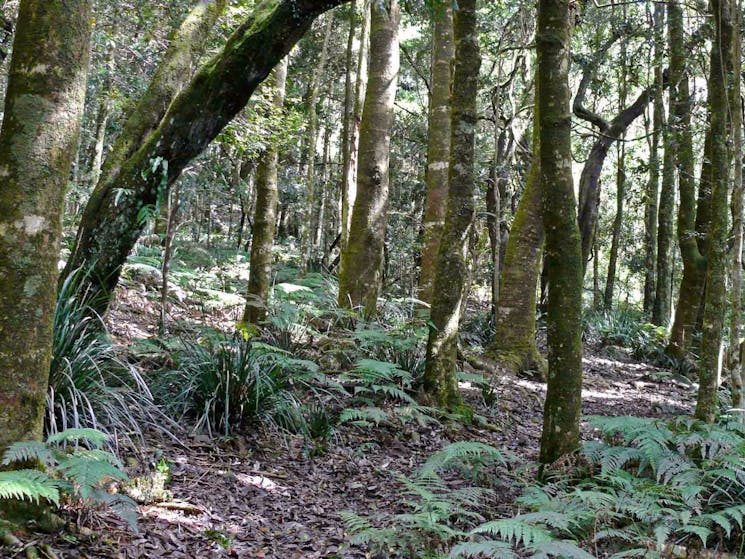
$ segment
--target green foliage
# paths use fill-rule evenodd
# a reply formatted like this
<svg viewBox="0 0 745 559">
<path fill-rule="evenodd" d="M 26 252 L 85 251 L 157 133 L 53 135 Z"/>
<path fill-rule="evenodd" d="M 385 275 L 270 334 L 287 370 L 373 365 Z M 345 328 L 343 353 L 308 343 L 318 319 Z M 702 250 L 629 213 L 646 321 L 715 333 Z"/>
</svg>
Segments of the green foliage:
<svg viewBox="0 0 745 559">
<path fill-rule="evenodd" d="M 437 413 L 435 409 L 420 405 L 411 394 L 414 389 L 414 379 L 410 372 L 404 370 L 392 363 L 370 359 L 361 359 L 351 371 L 341 374 L 338 379 L 342 386 L 352 393 L 353 399 L 350 407 L 342 411 L 339 420 L 342 424 L 346 422 L 365 427 L 375 424 L 398 422 L 403 425 L 412 420 L 424 423 L 435 421 L 433 414 Z"/>
<path fill-rule="evenodd" d="M 93 428 L 109 435 L 115 433 L 121 439 L 141 438 L 143 427 L 149 427 L 164 431 L 168 429 L 169 423 L 154 403 L 149 387 L 137 369 L 122 359 L 109 340 L 103 321 L 86 306 L 85 295 L 76 291 L 84 273 L 77 271 L 69 276 L 60 289 L 54 319 L 53 356 L 50 371 L 45 430 L 50 436 L 63 431 L 70 433 L 72 428 Z"/>
<path fill-rule="evenodd" d="M 482 468 L 486 462 L 500 463 L 504 460 L 498 450 L 478 442 L 460 442 L 449 445 L 431 457 L 412 479 L 399 477 L 405 495 L 401 504 L 406 512 L 395 514 L 380 512 L 368 519 L 350 512 L 341 513 L 354 543 L 368 546 L 374 554 L 387 557 L 421 557 L 442 558 L 447 557 L 447 551 L 454 542 L 466 538 L 468 529 L 483 521 L 482 511 L 488 510 L 487 504 L 492 496 L 491 489 L 467 485 L 453 490 L 444 479 L 443 474 L 452 471 L 466 472 Z"/>
<path fill-rule="evenodd" d="M 69 429 L 49 437 L 45 443 L 33 441 L 21 441 L 10 446 L 3 455 L 2 466 L 25 465 L 36 462 L 42 469 L 19 469 L 0 472 L 0 500 L 7 499 L 25 500 L 33 502 L 48 501 L 59 508 L 63 495 L 87 505 L 105 505 L 136 530 L 136 506 L 128 497 L 118 494 L 108 494 L 102 486 L 106 481 L 123 480 L 127 478 L 122 465 L 114 455 L 101 449 L 106 444 L 107 434 L 91 429 Z M 67 447 L 69 443 L 74 443 L 74 447 Z"/>
<path fill-rule="evenodd" d="M 205 343 L 185 342 L 183 350 L 175 353 L 176 369 L 163 374 L 157 390 L 170 401 L 170 409 L 180 419 L 187 416 L 195 420 L 195 429 L 205 431 L 211 435 L 221 434 L 228 437 L 234 429 L 255 423 L 295 432 L 303 432 L 306 426 L 300 405 L 292 390 L 297 387 L 309 387 L 317 377 L 315 364 L 294 358 L 287 352 L 257 341 L 240 338 L 209 340 Z"/>
<path fill-rule="evenodd" d="M 537 513 L 553 516 L 541 519 L 541 525 L 556 537 L 567 535 L 583 541 L 591 541 L 619 553 L 642 547 L 661 550 L 666 543 L 672 542 L 690 547 L 714 547 L 720 550 L 740 550 L 745 543 L 743 539 L 743 523 L 745 491 L 745 424 L 729 417 L 715 425 L 704 424 L 687 417 L 668 422 L 630 417 L 602 418 L 591 419 L 606 440 L 588 442 L 582 452 L 589 467 L 588 475 L 578 481 L 565 475 L 558 475 L 544 487 L 531 487 L 519 500 L 519 504 Z"/>
</svg>

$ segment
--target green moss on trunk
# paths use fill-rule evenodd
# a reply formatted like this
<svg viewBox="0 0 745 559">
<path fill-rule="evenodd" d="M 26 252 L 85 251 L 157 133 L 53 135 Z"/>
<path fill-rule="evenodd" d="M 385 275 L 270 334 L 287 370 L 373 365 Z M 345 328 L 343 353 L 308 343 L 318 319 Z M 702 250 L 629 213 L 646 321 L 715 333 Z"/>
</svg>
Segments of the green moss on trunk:
<svg viewBox="0 0 745 559">
<path fill-rule="evenodd" d="M 91 0 L 52 2 L 45 0 L 23 0 L 20 5 L 0 139 L 0 452 L 14 441 L 41 438 L 52 346 L 52 334 L 64 193 L 77 146 L 85 93 L 89 53 Z"/>
<path fill-rule="evenodd" d="M 543 218 L 546 237 L 546 265 L 548 274 L 548 381 L 541 441 L 540 458 L 541 463 L 550 463 L 578 447 L 582 380 L 581 312 L 583 267 L 582 249 L 572 177 L 571 122 L 569 107 L 571 93 L 568 83 L 568 73 L 571 38 L 570 8 L 568 0 L 539 0 L 537 35 L 538 70 L 540 83 L 537 100 L 539 115 L 541 153 L 540 157 L 543 194 Z"/>
<path fill-rule="evenodd" d="M 250 271 L 247 294 L 247 303 L 243 317 L 243 324 L 254 324 L 265 319 L 271 281 L 272 252 L 274 241 L 278 199 L 278 159 L 279 151 L 275 140 L 261 156 L 256 170 L 256 200 L 250 260 Z M 273 105 L 275 110 L 281 111 L 284 104 L 285 89 L 288 61 L 287 56 L 273 71 L 270 84 L 275 90 Z"/>
<path fill-rule="evenodd" d="M 468 268 L 466 258 L 469 235 L 473 224 L 475 184 L 474 166 L 475 152 L 475 137 L 478 117 L 476 102 L 479 72 L 481 62 L 477 30 L 475 0 L 459 0 L 458 9 L 454 11 L 455 67 L 453 83 L 448 197 L 444 228 L 439 248 L 435 278 L 423 389 L 426 396 L 440 406 L 455 409 L 462 403 L 456 375 L 458 328 Z"/>
</svg>

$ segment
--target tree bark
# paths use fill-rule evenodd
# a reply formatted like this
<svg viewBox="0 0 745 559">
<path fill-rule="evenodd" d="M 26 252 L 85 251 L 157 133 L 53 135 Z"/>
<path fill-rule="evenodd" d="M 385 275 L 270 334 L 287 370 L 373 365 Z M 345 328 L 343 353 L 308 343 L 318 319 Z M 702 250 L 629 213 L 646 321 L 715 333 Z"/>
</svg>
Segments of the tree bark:
<svg viewBox="0 0 745 559">
<path fill-rule="evenodd" d="M 710 132 L 706 134 L 699 190 L 700 196 L 697 204 L 694 169 L 693 134 L 691 124 L 691 102 L 688 77 L 686 73 L 686 59 L 687 53 L 683 47 L 685 37 L 682 6 L 677 1 L 668 3 L 668 18 L 670 61 L 669 80 L 671 84 L 670 120 L 673 124 L 671 128 L 673 139 L 672 145 L 676 152 L 675 159 L 678 163 L 679 203 L 677 228 L 679 245 L 683 264 L 683 271 L 676 310 L 667 351 L 674 358 L 681 359 L 685 357 L 692 340 L 700 302 L 702 298 L 706 263 L 705 244 L 702 239 L 708 227 L 706 206 L 710 192 L 710 171 L 711 143 Z"/>
<path fill-rule="evenodd" d="M 546 465 L 578 447 L 582 380 L 582 344 L 581 340 L 582 282 L 583 273 L 582 242 L 578 225 L 572 175 L 570 96 L 568 77 L 571 36 L 570 9 L 568 0 L 539 0 L 537 33 L 536 40 L 539 82 L 537 101 L 539 114 L 541 183 L 543 187 L 543 220 L 546 237 L 546 263 L 548 275 L 548 379 L 540 453 L 540 461 Z"/>
<path fill-rule="evenodd" d="M 459 323 L 467 272 L 466 254 L 470 232 L 473 225 L 475 184 L 474 165 L 479 70 L 481 62 L 478 39 L 476 15 L 476 0 L 460 0 L 454 14 L 455 66 L 453 81 L 449 174 L 449 184 L 445 222 L 439 249 L 435 276 L 423 393 L 439 406 L 454 409 L 461 403 L 456 374 L 456 366 Z"/>
<path fill-rule="evenodd" d="M 450 147 L 450 100 L 451 66 L 455 50 L 453 28 L 452 0 L 437 0 L 434 5 L 434 21 L 430 103 L 426 181 L 426 198 L 423 224 L 424 232 L 424 245 L 421 257 L 421 273 L 419 283 L 419 298 L 426 302 L 431 302 L 434 276 L 439 250 L 440 240 L 444 226 L 448 186 Z"/>
<path fill-rule="evenodd" d="M 728 228 L 728 192 L 730 176 L 730 154 L 728 144 L 731 127 L 729 97 L 733 68 L 732 35 L 733 4 L 728 0 L 712 0 L 711 6 L 715 29 L 715 35 L 711 50 L 710 74 L 708 84 L 708 102 L 710 113 L 712 189 L 711 200 L 711 225 L 708 243 L 708 258 L 706 272 L 706 286 L 704 303 L 699 386 L 695 417 L 703 421 L 714 422 L 718 409 L 719 360 L 726 298 L 726 244 Z"/>
<path fill-rule="evenodd" d="M 662 87 L 656 87 L 653 94 L 652 138 L 650 147 L 649 168 L 649 179 L 646 185 L 645 200 L 645 277 L 643 307 L 644 311 L 651 314 L 653 310 L 656 288 L 657 236 L 660 171 L 659 173 L 659 152 L 660 138 L 664 125 L 664 103 Z M 664 44 L 664 4 L 656 4 L 654 14 L 654 66 L 655 82 L 661 85 L 663 74 Z"/>
<path fill-rule="evenodd" d="M 349 134 L 349 152 L 344 156 L 343 179 L 341 198 L 341 227 L 340 250 L 344 251 L 347 245 L 353 205 L 356 198 L 357 167 L 359 140 L 359 135 L 367 82 L 367 60 L 369 48 L 369 37 L 370 17 L 369 0 L 362 0 L 362 26 L 360 32 L 360 43 L 357 60 L 357 70 L 354 94 L 354 105 L 352 113 Z"/>
<path fill-rule="evenodd" d="M 324 27 L 322 47 L 318 63 L 314 68 L 309 86 L 307 106 L 307 114 L 308 126 L 306 140 L 307 159 L 306 178 L 306 218 L 303 222 L 301 241 L 304 257 L 304 263 L 306 267 L 312 267 L 312 261 L 317 259 L 316 249 L 318 245 L 316 236 L 319 226 L 319 214 L 322 195 L 316 182 L 315 159 L 319 133 L 317 107 L 321 82 L 324 75 L 328 57 L 329 46 L 334 20 L 330 14 Z"/>
<path fill-rule="evenodd" d="M 536 104 L 532 136 L 532 159 L 524 191 L 517 208 L 507 245 L 502 272 L 499 304 L 497 308 L 494 342 L 489 351 L 490 356 L 516 373 L 527 371 L 538 371 L 541 377 L 545 377 L 547 366 L 536 345 L 536 291 L 540 273 L 541 253 L 544 238 L 540 162 L 539 108 Z M 540 87 L 540 81 L 536 75 L 535 86 L 537 100 Z"/>
<path fill-rule="evenodd" d="M 375 314 L 378 297 L 382 282 L 384 246 L 388 204 L 390 141 L 399 67 L 399 50 L 398 31 L 400 16 L 398 0 L 375 0 L 370 3 L 371 23 L 369 77 L 360 131 L 358 181 L 348 243 L 341 255 L 339 283 L 339 306 L 347 308 L 363 307 L 366 314 Z"/>
<path fill-rule="evenodd" d="M 269 146 L 260 157 L 256 171 L 256 199 L 252 241 L 251 246 L 249 279 L 247 293 L 247 302 L 242 320 L 243 324 L 256 324 L 265 320 L 271 282 L 272 251 L 274 243 L 278 198 L 278 164 L 279 148 L 276 139 L 272 139 Z M 272 103 L 274 110 L 281 111 L 284 105 L 288 58 L 286 57 L 274 69 L 266 84 L 274 89 L 274 97 Z"/>
<path fill-rule="evenodd" d="M 154 205 L 159 193 L 170 187 L 190 161 L 200 153 L 244 106 L 256 88 L 306 31 L 316 17 L 345 0 L 267 0 L 258 6 L 253 13 L 231 36 L 222 51 L 200 69 L 188 85 L 173 100 L 158 126 L 111 177 L 105 174 L 86 208 L 66 273 L 82 266 L 91 271 L 80 292 L 96 295 L 94 308 L 99 314 L 106 311 L 123 264 L 144 226 L 140 213 L 143 207 Z"/>
<path fill-rule="evenodd" d="M 20 4 L 0 137 L 0 322 L 0 452 L 18 440 L 41 439 L 52 347 L 52 334 L 65 188 L 76 152 L 84 104 L 89 57 L 91 0 L 52 2 L 45 0 L 23 0 Z"/>
<path fill-rule="evenodd" d="M 731 273 L 730 314 L 730 349 L 729 347 L 733 407 L 741 409 L 745 406 L 745 400 L 743 392 L 743 373 L 740 355 L 740 339 L 742 335 L 741 313 L 742 309 L 742 287 L 743 215 L 743 151 L 742 147 L 743 105 L 740 91 L 742 78 L 741 67 L 742 62 L 741 49 L 741 30 L 742 17 L 739 10 L 735 10 L 733 28 L 733 77 L 729 93 L 732 118 L 732 138 L 734 165 L 732 200 L 733 238 Z"/>
</svg>

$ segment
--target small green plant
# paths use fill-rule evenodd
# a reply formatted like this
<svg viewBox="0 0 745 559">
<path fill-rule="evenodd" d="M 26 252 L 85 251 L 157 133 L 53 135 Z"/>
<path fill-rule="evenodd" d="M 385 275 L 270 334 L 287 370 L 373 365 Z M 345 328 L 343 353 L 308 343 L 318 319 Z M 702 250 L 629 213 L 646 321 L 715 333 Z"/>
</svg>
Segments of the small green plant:
<svg viewBox="0 0 745 559">
<path fill-rule="evenodd" d="M 503 456 L 497 449 L 478 442 L 461 442 L 449 445 L 431 457 L 412 478 L 399 477 L 405 496 L 401 504 L 407 511 L 399 514 L 379 513 L 370 517 L 363 517 L 355 513 L 345 512 L 342 516 L 355 544 L 368 546 L 373 554 L 393 558 L 446 558 L 448 549 L 458 540 L 466 537 L 468 529 L 484 521 L 482 511 L 486 510 L 491 491 L 487 488 L 468 486 L 452 489 L 443 478 L 442 473 L 452 470 L 467 472 L 473 467 L 480 468 L 486 463 L 503 463 Z"/>
<path fill-rule="evenodd" d="M 15 443 L 8 448 L 1 461 L 4 467 L 18 466 L 24 468 L 0 472 L 0 499 L 13 499 L 34 502 L 45 501 L 59 507 L 64 496 L 86 505 L 105 505 L 136 530 L 137 526 L 136 505 L 130 498 L 117 493 L 109 494 L 103 486 L 108 481 L 122 481 L 128 478 L 116 456 L 102 449 L 108 438 L 106 434 L 97 430 L 72 428 L 50 436 L 46 442 L 24 441 Z M 30 468 L 39 465 L 39 470 Z"/>
<path fill-rule="evenodd" d="M 85 293 L 80 293 L 78 288 L 84 276 L 80 270 L 67 277 L 59 292 L 54 318 L 53 355 L 50 371 L 45 432 L 52 435 L 69 428 L 95 428 L 110 435 L 116 433 L 119 439 L 141 438 L 143 426 L 167 432 L 172 425 L 155 405 L 149 387 L 137 369 L 118 356 L 116 349 L 109 340 L 105 325 L 100 317 L 89 308 Z"/>
<path fill-rule="evenodd" d="M 435 421 L 434 415 L 437 410 L 419 404 L 411 394 L 414 390 L 412 374 L 391 363 L 369 359 L 359 360 L 354 369 L 339 376 L 339 382 L 353 394 L 352 406 L 342 411 L 339 419 L 341 423 L 349 422 L 355 425 L 367 427 L 376 424 L 398 422 L 402 424 L 412 421 L 423 423 Z"/>
<path fill-rule="evenodd" d="M 195 430 L 205 431 L 211 435 L 229 436 L 233 430 L 254 422 L 292 432 L 305 432 L 305 423 L 300 405 L 292 390 L 302 387 L 309 388 L 316 375 L 316 367 L 312 362 L 295 359 L 288 352 L 241 336 L 204 343 L 185 342 L 183 350 L 175 354 L 177 368 L 162 375 L 158 389 L 162 398 L 170 400 L 170 408 L 178 418 L 191 417 L 195 422 Z"/>
</svg>

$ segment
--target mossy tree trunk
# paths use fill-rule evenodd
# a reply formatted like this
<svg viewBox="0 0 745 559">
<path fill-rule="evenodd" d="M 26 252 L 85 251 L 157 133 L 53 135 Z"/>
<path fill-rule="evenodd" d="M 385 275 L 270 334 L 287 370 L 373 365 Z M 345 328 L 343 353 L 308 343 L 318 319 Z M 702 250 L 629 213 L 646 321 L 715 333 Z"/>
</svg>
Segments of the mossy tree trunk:
<svg viewBox="0 0 745 559">
<path fill-rule="evenodd" d="M 462 402 L 457 383 L 456 369 L 459 321 L 468 269 L 466 258 L 469 236 L 473 225 L 475 184 L 474 165 L 475 139 L 477 124 L 477 100 L 479 71 L 481 62 L 476 21 L 476 0 L 460 0 L 454 12 L 455 65 L 451 103 L 449 182 L 444 228 L 440 242 L 434 281 L 431 315 L 423 389 L 426 399 L 430 399 L 442 407 L 455 408 Z"/>
<path fill-rule="evenodd" d="M 105 173 L 87 206 L 78 233 L 78 237 L 67 268 L 68 272 L 82 266 L 91 270 L 90 278 L 81 284 L 81 292 L 89 294 L 95 310 L 102 314 L 107 308 L 123 264 L 145 225 L 142 216 L 143 208 L 154 206 L 159 196 L 172 185 L 189 162 L 201 152 L 245 105 L 255 89 L 304 34 L 318 15 L 339 4 L 345 0 L 266 0 L 259 5 L 248 19 L 235 30 L 221 52 L 204 65 L 171 103 L 156 128 L 132 154 L 119 167 L 117 172 Z"/>
<path fill-rule="evenodd" d="M 653 104 L 652 131 L 649 160 L 649 179 L 646 185 L 645 194 L 645 235 L 644 239 L 645 255 L 645 274 L 643 307 L 644 311 L 651 314 L 654 304 L 656 284 L 657 240 L 659 189 L 660 176 L 659 153 L 660 138 L 664 125 L 664 101 L 662 87 L 656 87 L 653 96 Z M 655 5 L 654 16 L 654 50 L 653 59 L 655 79 L 657 84 L 662 84 L 664 52 L 665 48 L 664 39 L 664 4 L 660 3 Z"/>
<path fill-rule="evenodd" d="M 279 147 L 275 138 L 260 157 L 256 171 L 256 198 L 250 258 L 250 269 L 247 293 L 247 302 L 242 320 L 243 324 L 255 324 L 265 319 L 271 282 L 272 251 L 274 242 L 278 201 L 278 169 Z M 288 58 L 286 57 L 274 69 L 266 85 L 274 89 L 272 108 L 276 111 L 281 111 L 284 105 Z"/>
<path fill-rule="evenodd" d="M 339 305 L 348 308 L 363 307 L 366 314 L 374 314 L 382 281 L 384 247 L 388 205 L 390 141 L 399 68 L 399 49 L 398 30 L 400 19 L 400 11 L 398 0 L 375 0 L 370 2 L 371 20 L 369 75 L 360 130 L 357 190 L 352 216 L 348 242 L 341 255 L 341 268 L 339 278 Z"/>
<path fill-rule="evenodd" d="M 75 157 L 84 104 L 89 56 L 91 0 L 68 0 L 60 3 L 43 0 L 22 0 L 20 4 L 0 138 L 0 452 L 13 442 L 41 438 L 52 346 L 52 335 L 64 195 L 72 163 Z"/>
<path fill-rule="evenodd" d="M 741 93 L 742 72 L 741 33 L 742 16 L 739 10 L 735 10 L 735 18 L 733 26 L 733 75 L 729 93 L 732 118 L 732 138 L 734 165 L 733 189 L 732 194 L 733 239 L 731 273 L 730 312 L 730 349 L 729 347 L 733 407 L 742 409 L 745 404 L 743 389 L 743 374 L 740 351 L 740 341 L 742 333 L 741 315 L 742 309 L 742 280 L 743 222 L 743 150 L 742 145 L 743 107 Z"/>
<path fill-rule="evenodd" d="M 581 340 L 582 282 L 583 274 L 582 243 L 578 226 L 572 174 L 570 95 L 568 76 L 571 41 L 571 14 L 568 0 L 539 0 L 536 40 L 539 82 L 537 101 L 539 116 L 541 182 L 543 190 L 543 218 L 546 241 L 545 253 L 548 278 L 548 309 L 547 322 L 548 344 L 548 379 L 540 453 L 541 463 L 550 463 L 578 447 L 582 380 L 582 344 Z"/>
<path fill-rule="evenodd" d="M 452 0 L 437 0 L 434 4 L 434 20 L 432 66 L 430 85 L 431 91 L 429 113 L 428 151 L 427 156 L 425 213 L 423 221 L 424 235 L 424 245 L 421 258 L 421 273 L 419 283 L 419 298 L 426 302 L 432 302 L 432 290 L 441 237 L 444 225 L 448 186 L 450 147 L 450 102 L 451 68 L 454 52 Z"/>
<path fill-rule="evenodd" d="M 708 212 L 706 208 L 711 191 L 710 182 L 711 135 L 707 130 L 699 191 L 699 197 L 697 202 L 694 172 L 693 133 L 691 123 L 691 105 L 689 81 L 686 71 L 685 31 L 682 5 L 677 1 L 668 3 L 668 24 L 670 57 L 669 78 L 671 85 L 670 117 L 672 138 L 671 146 L 676 152 L 674 157 L 678 166 L 679 203 L 677 223 L 678 241 L 682 259 L 683 271 L 674 320 L 667 349 L 668 354 L 679 359 L 684 358 L 691 344 L 700 302 L 702 299 L 706 265 L 705 243 L 703 238 L 708 227 Z"/>
<path fill-rule="evenodd" d="M 545 376 L 546 364 L 536 345 L 536 296 L 538 280 L 541 270 L 541 250 L 543 246 L 542 195 L 540 160 L 539 109 L 536 104 L 532 137 L 532 158 L 524 192 L 519 202 L 509 235 L 502 272 L 499 300 L 496 314 L 495 337 L 489 352 L 490 356 L 516 373 L 530 370 L 539 372 L 541 376 Z M 540 86 L 538 76 L 536 76 L 536 99 Z"/>
<path fill-rule="evenodd" d="M 712 0 L 711 6 L 715 29 L 711 52 L 710 74 L 708 84 L 708 101 L 710 112 L 712 190 L 711 199 L 711 225 L 708 243 L 708 258 L 707 262 L 698 396 L 695 414 L 696 418 L 709 422 L 715 421 L 718 405 L 717 394 L 719 375 L 719 359 L 726 299 L 726 287 L 727 265 L 726 260 L 728 224 L 728 193 L 730 178 L 730 153 L 728 144 L 731 125 L 729 99 L 733 69 L 733 51 L 732 46 L 734 7 L 730 0 Z"/>
</svg>

